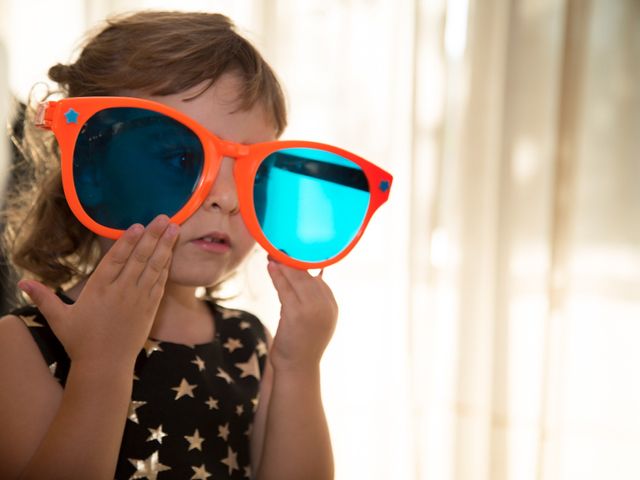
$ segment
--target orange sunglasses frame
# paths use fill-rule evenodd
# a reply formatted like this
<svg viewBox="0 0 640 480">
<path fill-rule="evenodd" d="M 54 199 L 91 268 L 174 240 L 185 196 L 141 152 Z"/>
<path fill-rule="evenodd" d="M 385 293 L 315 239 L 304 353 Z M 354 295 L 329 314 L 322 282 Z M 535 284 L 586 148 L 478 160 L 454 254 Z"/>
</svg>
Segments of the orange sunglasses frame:
<svg viewBox="0 0 640 480">
<path fill-rule="evenodd" d="M 207 197 L 216 177 L 222 158 L 229 157 L 236 159 L 234 166 L 234 176 L 238 198 L 240 213 L 247 228 L 255 240 L 277 261 L 299 269 L 322 268 L 338 261 L 350 252 L 360 239 L 374 212 L 388 199 L 392 178 L 388 172 L 352 153 L 330 145 L 307 141 L 276 141 L 247 145 L 222 140 L 194 120 L 179 111 L 157 102 L 133 97 L 76 97 L 41 103 L 34 123 L 38 126 L 53 131 L 61 150 L 61 170 L 64 193 L 71 210 L 83 225 L 100 236 L 116 239 L 122 235 L 123 230 L 110 228 L 95 222 L 82 207 L 75 188 L 73 176 L 73 160 L 76 141 L 85 122 L 98 112 L 107 108 L 128 107 L 145 109 L 163 114 L 183 124 L 196 134 L 202 144 L 204 155 L 203 172 L 190 199 L 170 220 L 174 223 L 181 224 L 197 210 Z M 300 261 L 287 255 L 271 244 L 262 231 L 253 206 L 253 180 L 261 163 L 270 153 L 287 148 L 314 148 L 337 154 L 357 164 L 363 171 L 369 183 L 370 201 L 364 220 L 352 241 L 337 256 L 318 262 Z"/>
</svg>

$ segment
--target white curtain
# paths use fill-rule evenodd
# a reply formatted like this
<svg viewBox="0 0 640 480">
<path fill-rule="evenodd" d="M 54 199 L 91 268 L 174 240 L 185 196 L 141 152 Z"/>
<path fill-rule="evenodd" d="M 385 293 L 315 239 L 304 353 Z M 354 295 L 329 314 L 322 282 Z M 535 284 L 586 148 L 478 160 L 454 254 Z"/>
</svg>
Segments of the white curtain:
<svg viewBox="0 0 640 480">
<path fill-rule="evenodd" d="M 47 65 L 66 60 L 81 32 L 108 13 L 139 8 L 198 9 L 228 13 L 265 54 L 284 82 L 290 107 L 290 125 L 285 138 L 313 139 L 349 148 L 392 172 L 396 178 L 389 201 L 376 215 L 358 247 L 343 262 L 325 271 L 341 305 L 340 323 L 323 363 L 324 397 L 334 443 L 338 479 L 525 480 L 640 478 L 640 382 L 635 368 L 640 362 L 640 190 L 636 185 L 640 175 L 640 2 L 633 0 L 241 0 L 230 1 L 70 0 L 63 2 L 3 0 L 0 33 L 9 50 L 9 76 L 13 93 L 23 97 L 33 82 L 43 80 Z M 234 302 L 259 314 L 273 330 L 277 322 L 278 303 L 264 271 L 264 254 L 255 253 L 235 285 L 242 295 Z"/>
</svg>

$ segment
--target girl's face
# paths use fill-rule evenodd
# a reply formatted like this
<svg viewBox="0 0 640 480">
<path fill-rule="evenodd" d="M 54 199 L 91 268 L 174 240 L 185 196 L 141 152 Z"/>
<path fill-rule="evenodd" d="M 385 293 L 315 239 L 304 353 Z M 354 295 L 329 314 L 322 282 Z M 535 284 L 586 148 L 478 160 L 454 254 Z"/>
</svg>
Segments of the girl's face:
<svg viewBox="0 0 640 480">
<path fill-rule="evenodd" d="M 174 250 L 168 283 L 194 287 L 215 285 L 235 270 L 252 249 L 255 243 L 244 224 L 238 209 L 238 199 L 233 174 L 234 159 L 225 157 L 207 198 L 198 210 L 182 224 L 180 234 Z M 250 144 L 275 140 L 276 134 L 275 126 L 259 103 L 247 111 L 238 111 L 238 78 L 232 74 L 224 74 L 214 85 L 193 99 L 203 89 L 201 85 L 181 93 L 164 96 L 150 96 L 134 92 L 123 92 L 124 95 L 145 98 L 163 103 L 182 112 L 198 122 L 221 139 L 244 144 Z"/>
</svg>

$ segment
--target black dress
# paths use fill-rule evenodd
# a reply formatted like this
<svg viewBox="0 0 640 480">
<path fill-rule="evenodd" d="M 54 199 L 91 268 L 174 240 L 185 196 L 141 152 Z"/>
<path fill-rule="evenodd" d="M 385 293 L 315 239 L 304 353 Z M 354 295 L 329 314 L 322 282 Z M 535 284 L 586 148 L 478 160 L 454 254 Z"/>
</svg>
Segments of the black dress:
<svg viewBox="0 0 640 480">
<path fill-rule="evenodd" d="M 215 324 L 216 337 L 209 343 L 190 346 L 149 339 L 137 358 L 130 405 L 117 465 L 116 480 L 135 479 L 161 480 L 166 479 L 234 479 L 251 478 L 249 440 L 254 416 L 258 403 L 259 382 L 265 366 L 267 355 L 265 328 L 256 317 L 244 311 L 227 309 L 209 302 Z M 22 318 L 40 349 L 52 373 L 64 388 L 71 360 L 37 308 L 28 305 L 11 313 Z M 73 303 L 69 298 L 59 293 L 64 302 Z"/>
</svg>

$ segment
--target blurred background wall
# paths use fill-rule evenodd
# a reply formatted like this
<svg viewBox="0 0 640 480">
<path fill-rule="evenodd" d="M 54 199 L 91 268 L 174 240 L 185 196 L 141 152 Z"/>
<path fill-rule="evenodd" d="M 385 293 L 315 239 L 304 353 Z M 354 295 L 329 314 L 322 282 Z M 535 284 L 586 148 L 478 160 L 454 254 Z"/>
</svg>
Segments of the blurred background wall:
<svg viewBox="0 0 640 480">
<path fill-rule="evenodd" d="M 116 0 L 0 0 L 0 94 L 25 101 L 34 82 L 45 81 L 48 66 L 71 59 L 83 32 L 111 13 L 141 8 L 214 10 L 230 15 L 273 65 L 286 86 L 291 115 L 285 138 L 304 138 L 342 145 L 393 172 L 396 179 L 389 203 L 378 212 L 360 244 L 348 258 L 325 273 L 341 305 L 340 323 L 323 362 L 325 402 L 335 449 L 338 479 L 528 480 L 640 478 L 640 245 L 640 110 L 640 2 L 636 0 Z M 278 317 L 278 302 L 265 274 L 264 254 L 256 251 L 231 290 L 241 294 L 232 302 L 255 312 L 274 330 Z M 0 99 L 0 120 L 5 121 L 7 102 Z"/>
</svg>

